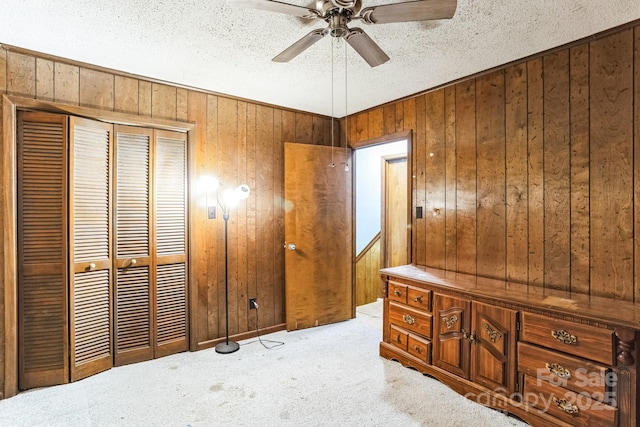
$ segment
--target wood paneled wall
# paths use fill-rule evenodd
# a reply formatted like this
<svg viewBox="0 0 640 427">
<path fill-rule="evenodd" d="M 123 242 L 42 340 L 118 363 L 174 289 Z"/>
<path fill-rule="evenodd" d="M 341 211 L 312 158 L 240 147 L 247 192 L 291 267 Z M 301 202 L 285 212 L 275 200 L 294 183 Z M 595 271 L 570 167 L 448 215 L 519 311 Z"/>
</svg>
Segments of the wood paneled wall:
<svg viewBox="0 0 640 427">
<path fill-rule="evenodd" d="M 630 301 L 640 301 L 640 25 L 620 29 L 423 94 L 350 116 L 347 121 L 349 144 L 403 131 L 413 131 L 413 204 L 412 253 L 413 263 L 468 273 Z M 415 219 L 416 206 L 424 207 L 424 219 Z"/>
<path fill-rule="evenodd" d="M 197 291 L 195 309 L 190 315 L 195 318 L 195 328 L 191 332 L 193 349 L 212 347 L 225 332 L 224 313 L 224 222 L 220 211 L 217 220 L 207 220 L 207 193 L 198 186 L 204 176 L 216 176 L 222 183 L 234 186 L 246 182 L 251 188 L 251 197 L 231 214 L 229 222 L 229 246 L 230 334 L 235 335 L 262 329 L 281 328 L 284 322 L 284 229 L 281 205 L 283 189 L 283 142 L 331 145 L 331 120 L 326 117 L 235 99 L 97 68 L 16 48 L 0 45 L 0 94 L 12 95 L 129 114 L 133 124 L 137 118 L 149 117 L 196 124 L 196 146 L 192 147 L 195 182 L 191 182 L 190 195 L 195 211 L 191 213 L 190 237 L 194 251 L 189 255 L 193 273 L 192 288 Z M 4 353 L 5 323 L 4 298 L 0 298 L 0 399 L 4 388 Z M 249 297 L 258 297 L 260 325 L 256 325 L 256 312 L 248 309 Z M 5 223 L 0 228 L 0 243 L 5 239 Z M 9 182 L 3 178 L 2 201 Z M 0 282 L 0 296 L 4 294 L 4 286 L 15 286 Z M 0 219 L 4 217 L 2 210 L 5 203 L 0 203 Z M 7 325 L 15 334 L 15 325 Z"/>
</svg>

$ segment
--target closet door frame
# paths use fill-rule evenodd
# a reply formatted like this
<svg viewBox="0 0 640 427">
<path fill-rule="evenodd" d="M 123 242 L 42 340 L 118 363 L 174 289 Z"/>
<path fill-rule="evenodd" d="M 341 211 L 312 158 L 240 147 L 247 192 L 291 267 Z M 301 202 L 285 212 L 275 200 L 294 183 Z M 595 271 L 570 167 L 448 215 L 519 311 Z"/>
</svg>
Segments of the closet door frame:
<svg viewBox="0 0 640 427">
<path fill-rule="evenodd" d="M 152 127 L 157 129 L 187 133 L 187 169 L 188 185 L 187 204 L 189 212 L 187 216 L 187 235 L 188 283 L 189 348 L 193 350 L 198 346 L 194 336 L 195 326 L 197 322 L 196 315 L 197 292 L 193 281 L 193 262 L 190 258 L 195 240 L 191 235 L 191 226 L 196 219 L 195 212 L 196 202 L 192 192 L 195 181 L 195 157 L 197 128 L 195 123 L 158 119 L 117 112 L 57 103 L 10 95 L 2 95 L 2 157 L 0 161 L 0 176 L 4 189 L 3 196 L 0 200 L 0 213 L 4 229 L 4 238 L 2 243 L 4 252 L 4 264 L 1 273 L 4 284 L 4 321 L 5 329 L 4 380 L 4 390 L 0 389 L 0 399 L 16 395 L 18 391 L 18 356 L 17 253 L 17 149 L 16 145 L 17 131 L 17 110 L 30 110 L 74 115 L 117 124 Z"/>
</svg>

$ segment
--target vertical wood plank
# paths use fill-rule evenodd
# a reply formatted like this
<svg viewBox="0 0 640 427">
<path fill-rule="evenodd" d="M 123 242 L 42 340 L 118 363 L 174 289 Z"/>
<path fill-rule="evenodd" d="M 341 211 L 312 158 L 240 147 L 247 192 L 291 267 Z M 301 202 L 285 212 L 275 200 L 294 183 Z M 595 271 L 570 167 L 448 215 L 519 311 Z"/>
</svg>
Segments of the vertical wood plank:
<svg viewBox="0 0 640 427">
<path fill-rule="evenodd" d="M 7 52 L 4 48 L 0 47 L 0 93 L 5 93 L 7 90 Z"/>
<path fill-rule="evenodd" d="M 569 290 L 570 280 L 570 162 L 569 87 L 569 57 L 567 49 L 543 57 L 544 111 L 544 210 L 545 217 L 544 250 L 544 282 L 546 286 L 558 289 Z"/>
<path fill-rule="evenodd" d="M 317 145 L 323 145 L 324 139 L 324 123 L 322 118 L 318 116 L 312 116 L 312 144 Z"/>
<path fill-rule="evenodd" d="M 368 112 L 368 138 L 370 139 L 380 137 L 384 135 L 384 111 L 382 107 L 378 107 Z"/>
<path fill-rule="evenodd" d="M 238 332 L 246 332 L 248 329 L 248 301 L 251 296 L 248 281 L 248 276 L 247 213 L 247 205 L 246 200 L 240 202 L 235 209 L 237 220 L 236 232 L 234 238 L 237 251 L 237 304 Z M 237 175 L 234 185 L 246 184 L 247 170 L 248 166 L 247 161 L 247 103 L 239 100 L 237 110 L 237 146 L 234 148 L 237 153 Z"/>
<path fill-rule="evenodd" d="M 402 104 L 397 103 L 395 104 L 387 105 L 383 107 L 383 134 L 386 135 L 392 134 L 396 132 L 396 106 Z"/>
<path fill-rule="evenodd" d="M 444 115 L 445 103 L 444 89 L 436 90 L 425 94 L 425 148 L 424 152 L 425 186 L 425 206 L 424 210 L 425 218 L 424 222 L 426 243 L 425 248 L 425 265 L 437 268 L 445 268 L 445 211 L 446 207 L 445 192 L 446 188 L 445 169 L 445 126 Z"/>
<path fill-rule="evenodd" d="M 416 187 L 416 148 L 417 144 L 416 137 L 416 107 L 415 98 L 411 98 L 401 102 L 402 106 L 401 109 L 402 113 L 404 130 L 410 130 L 412 133 L 411 156 L 411 169 L 410 182 L 411 194 L 407 195 L 411 198 L 411 206 L 412 210 L 411 215 L 411 228 L 412 232 L 411 247 L 411 263 L 419 263 L 416 257 L 417 237 L 416 231 L 417 221 L 423 221 L 416 219 L 417 196 Z M 395 110 L 398 112 L 399 108 Z"/>
<path fill-rule="evenodd" d="M 272 222 L 273 232 L 272 247 L 271 251 L 273 255 L 273 269 L 274 273 L 273 282 L 273 293 L 274 297 L 273 314 L 273 324 L 285 323 L 285 291 L 284 287 L 285 283 L 285 259 L 283 243 L 285 234 L 284 227 L 284 212 L 283 208 L 284 188 L 284 142 L 282 136 L 283 131 L 282 118 L 282 110 L 275 110 L 273 122 L 274 124 L 272 148 L 273 156 L 272 170 L 273 172 L 273 193 L 272 202 L 274 217 Z M 326 133 L 320 143 L 326 145 Z M 327 128 L 326 124 L 327 120 L 321 119 L 325 124 L 324 128 Z"/>
<path fill-rule="evenodd" d="M 410 115 L 410 111 L 405 113 L 404 108 L 406 104 L 406 102 L 398 102 L 397 101 L 395 110 L 396 110 L 395 116 L 396 118 L 395 131 L 397 132 L 403 129 L 413 129 L 410 127 L 405 127 L 404 118 L 405 118 L 405 114 Z"/>
<path fill-rule="evenodd" d="M 176 119 L 179 121 L 188 121 L 188 90 L 183 88 L 177 88 L 176 101 Z"/>
<path fill-rule="evenodd" d="M 257 165 L 256 158 L 256 104 L 247 104 L 246 135 L 247 140 L 246 155 L 246 161 L 247 167 L 246 184 L 250 186 L 251 191 L 250 195 L 246 202 L 247 213 L 246 217 L 247 237 L 247 279 L 248 289 L 250 293 L 249 297 L 257 297 L 259 305 L 261 303 L 257 272 L 257 237 L 258 233 L 257 226 L 256 199 L 256 169 Z M 250 329 L 268 325 L 261 319 L 262 324 L 257 324 L 257 313 L 249 312 L 248 325 Z M 291 133 L 295 135 L 295 128 L 293 125 L 293 113 L 291 113 Z"/>
<path fill-rule="evenodd" d="M 571 217 L 571 226 L 570 290 L 573 292 L 589 294 L 589 258 L 590 254 L 589 217 L 589 167 L 589 49 L 587 43 L 570 49 L 570 127 L 571 161 L 570 167 L 571 173 L 571 203 L 570 207 Z"/>
<path fill-rule="evenodd" d="M 144 116 L 152 116 L 152 85 L 149 81 L 139 80 L 138 85 L 138 114 Z"/>
<path fill-rule="evenodd" d="M 365 111 L 361 113 L 355 115 L 356 134 L 353 142 L 357 142 L 364 141 L 369 139 L 369 132 L 368 128 L 369 122 L 368 115 Z"/>
<path fill-rule="evenodd" d="M 282 138 L 284 142 L 297 142 L 295 134 L 296 129 L 295 124 L 295 113 L 288 110 L 284 110 L 281 117 L 282 125 Z"/>
<path fill-rule="evenodd" d="M 457 151 L 456 140 L 456 86 L 449 86 L 444 89 L 445 95 L 445 108 L 444 112 L 445 116 L 445 195 L 445 261 L 444 265 L 445 269 L 455 271 L 457 270 L 457 244 L 456 201 L 457 197 L 456 190 L 457 181 L 456 176 L 457 167 L 456 160 Z"/>
<path fill-rule="evenodd" d="M 156 83 L 152 83 L 152 104 L 151 106 L 152 110 L 151 115 L 154 117 L 172 120 L 176 120 L 177 104 L 177 88 L 175 87 Z"/>
<path fill-rule="evenodd" d="M 477 188 L 476 139 L 476 86 L 474 78 L 456 85 L 456 134 L 457 150 L 456 163 L 457 167 L 456 184 L 457 189 L 456 196 L 457 247 L 458 259 L 458 271 L 473 274 L 477 271 L 477 222 L 476 218 Z"/>
<path fill-rule="evenodd" d="M 273 108 L 257 105 L 256 115 L 256 211 L 260 213 L 256 220 L 260 236 L 257 242 L 257 264 L 258 268 L 257 275 L 260 281 L 258 300 L 260 304 L 260 321 L 269 324 L 273 324 L 275 319 L 274 271 L 273 254 L 273 243 L 276 238 L 273 233 L 274 205 L 273 199 L 274 191 L 273 171 L 271 165 L 273 161 L 273 121 L 274 113 Z M 304 118 L 303 122 L 309 124 L 306 131 L 298 127 L 296 133 L 297 137 L 299 132 L 308 135 L 311 122 L 309 115 L 303 114 Z"/>
<path fill-rule="evenodd" d="M 116 111 L 134 114 L 138 114 L 139 108 L 138 104 L 139 100 L 139 87 L 138 80 L 126 77 L 116 75 L 114 79 L 114 110 Z"/>
<path fill-rule="evenodd" d="M 34 57 L 14 52 L 8 51 L 6 58 L 6 90 L 8 94 L 12 94 L 31 97 L 35 96 L 36 78 L 36 62 Z"/>
<path fill-rule="evenodd" d="M 49 101 L 54 99 L 54 63 L 53 61 L 40 58 L 36 58 L 36 98 Z"/>
<path fill-rule="evenodd" d="M 529 224 L 528 233 L 529 237 L 528 242 L 529 266 L 528 279 L 530 283 L 542 286 L 544 282 L 544 185 L 543 166 L 544 158 L 543 111 L 544 95 L 542 73 L 542 58 L 527 61 L 527 82 L 528 94 L 527 98 L 528 112 L 528 211 Z"/>
<path fill-rule="evenodd" d="M 296 130 L 295 134 L 297 143 L 309 144 L 313 144 L 313 137 L 312 130 L 313 120 L 311 114 L 299 113 L 295 113 L 295 120 Z"/>
<path fill-rule="evenodd" d="M 631 161 L 633 157 L 633 30 L 627 30 L 590 43 L 590 84 L 591 184 L 590 188 L 591 212 L 591 294 L 627 300 L 633 300 L 633 165 Z"/>
<path fill-rule="evenodd" d="M 635 225 L 634 232 L 634 302 L 640 302 L 640 203 L 640 25 L 634 29 L 634 130 L 634 221 Z"/>
<path fill-rule="evenodd" d="M 79 99 L 80 105 L 109 110 L 113 110 L 114 106 L 114 76 L 115 75 L 85 68 L 80 68 L 79 74 L 80 84 L 80 90 Z"/>
<path fill-rule="evenodd" d="M 507 228 L 506 245 L 506 276 L 508 280 L 526 282 L 528 278 L 528 228 L 527 159 L 527 83 L 526 64 L 522 63 L 505 69 L 505 106 L 506 176 L 506 224 Z"/>
<path fill-rule="evenodd" d="M 222 185 L 218 192 L 223 192 L 227 189 L 234 189 L 238 184 L 238 158 L 237 148 L 238 130 L 238 101 L 225 97 L 218 97 L 218 127 L 217 156 L 218 176 Z M 234 208 L 229 212 L 228 229 L 228 235 L 229 239 L 227 248 L 228 254 L 228 305 L 229 335 L 239 333 L 238 318 L 239 309 L 238 300 L 239 289 L 237 263 L 238 254 L 237 237 L 238 209 Z M 222 217 L 218 215 L 217 246 L 217 271 L 218 305 L 217 309 L 221 316 L 225 316 L 225 255 L 224 222 Z M 223 317 L 219 325 L 218 336 L 224 336 L 226 325 Z"/>
<path fill-rule="evenodd" d="M 219 285 L 220 277 L 218 271 L 218 261 L 220 252 L 224 251 L 224 247 L 218 243 L 218 222 L 221 221 L 222 214 L 218 205 L 217 208 L 218 214 L 215 220 L 207 220 L 207 231 L 206 246 L 208 250 L 207 265 L 207 292 L 206 297 L 207 307 L 206 311 L 207 315 L 207 334 L 206 339 L 213 339 L 219 337 L 221 325 L 224 313 L 220 312 L 219 289 Z M 206 174 L 219 180 L 223 179 L 218 174 L 218 97 L 213 95 L 207 95 L 207 130 L 206 153 Z"/>
<path fill-rule="evenodd" d="M 421 265 L 426 265 L 426 248 L 427 242 L 426 238 L 427 222 L 430 214 L 426 207 L 426 138 L 425 134 L 426 124 L 426 97 L 423 95 L 416 98 L 416 128 L 414 156 L 415 163 L 414 174 L 415 176 L 414 185 L 416 197 L 414 206 L 423 208 L 423 218 L 415 221 L 414 226 L 416 243 L 414 257 L 414 262 Z"/>
<path fill-rule="evenodd" d="M 77 105 L 79 104 L 79 67 L 77 66 L 56 62 L 54 68 L 55 66 L 54 98 L 55 101 L 65 103 Z"/>
<path fill-rule="evenodd" d="M 190 91 L 188 95 L 188 120 L 196 123 L 195 131 L 195 137 L 190 139 L 196 145 L 189 148 L 189 153 L 195 157 L 189 162 L 195 165 L 195 170 L 189 174 L 195 180 L 190 183 L 191 190 L 190 213 L 190 248 L 189 259 L 190 267 L 189 276 L 192 285 L 190 291 L 190 333 L 191 351 L 196 350 L 198 343 L 207 339 L 207 256 L 209 249 L 207 242 L 207 209 L 209 189 L 202 185 L 206 174 L 207 146 L 207 96 L 203 93 Z M 137 94 L 137 83 L 135 89 Z"/>
</svg>

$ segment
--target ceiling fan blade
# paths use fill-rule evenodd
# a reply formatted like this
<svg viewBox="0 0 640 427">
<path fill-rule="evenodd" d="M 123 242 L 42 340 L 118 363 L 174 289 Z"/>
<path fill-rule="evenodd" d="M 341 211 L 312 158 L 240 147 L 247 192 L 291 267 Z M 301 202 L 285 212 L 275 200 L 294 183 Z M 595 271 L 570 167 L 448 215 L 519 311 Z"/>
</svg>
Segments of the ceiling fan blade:
<svg viewBox="0 0 640 427">
<path fill-rule="evenodd" d="M 234 6 L 246 7 L 261 10 L 282 13 L 309 19 L 318 18 L 319 14 L 316 10 L 271 0 L 227 0 L 228 3 Z"/>
<path fill-rule="evenodd" d="M 289 47 L 271 60 L 277 62 L 288 62 L 294 58 L 322 38 L 329 32 L 325 29 L 315 29 Z"/>
<path fill-rule="evenodd" d="M 454 16 L 457 6 L 457 0 L 420 0 L 415 1 L 375 6 L 364 8 L 360 13 L 360 17 L 365 23 L 374 24 L 378 24 L 404 22 L 443 19 L 449 19 Z"/>
<path fill-rule="evenodd" d="M 354 28 L 349 30 L 349 34 L 344 37 L 347 42 L 357 53 L 361 55 L 370 66 L 373 67 L 380 65 L 386 62 L 390 59 L 382 49 L 360 28 Z"/>
</svg>

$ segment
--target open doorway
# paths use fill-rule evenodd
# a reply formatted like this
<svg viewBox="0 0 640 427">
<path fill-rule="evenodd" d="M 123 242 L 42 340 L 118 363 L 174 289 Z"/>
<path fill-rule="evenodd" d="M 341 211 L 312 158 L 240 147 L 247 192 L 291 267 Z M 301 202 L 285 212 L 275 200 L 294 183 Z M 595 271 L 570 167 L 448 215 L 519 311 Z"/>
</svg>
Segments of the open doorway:
<svg viewBox="0 0 640 427">
<path fill-rule="evenodd" d="M 356 298 L 356 306 L 376 301 L 381 296 L 382 284 L 379 273 L 379 268 L 410 263 L 408 223 L 410 223 L 408 202 L 410 185 L 408 179 L 409 164 L 408 159 L 409 139 L 402 138 L 354 149 L 355 181 Z"/>
</svg>

